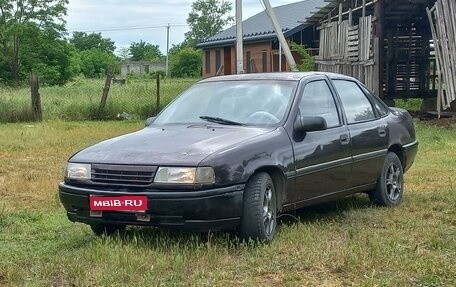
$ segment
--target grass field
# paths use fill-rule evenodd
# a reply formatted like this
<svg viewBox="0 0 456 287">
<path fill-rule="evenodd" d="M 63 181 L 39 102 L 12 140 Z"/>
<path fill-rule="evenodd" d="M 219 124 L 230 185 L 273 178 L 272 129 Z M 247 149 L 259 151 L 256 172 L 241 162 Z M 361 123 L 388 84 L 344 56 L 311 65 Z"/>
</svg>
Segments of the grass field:
<svg viewBox="0 0 456 287">
<path fill-rule="evenodd" d="M 353 196 L 340 201 L 301 210 L 292 216 L 283 216 L 275 243 L 267 245 L 244 244 L 231 235 L 221 234 L 204 235 L 155 229 L 129 229 L 125 235 L 108 238 L 99 238 L 92 235 L 86 225 L 69 223 L 58 201 L 57 188 L 66 159 L 74 152 L 97 141 L 142 128 L 142 122 L 73 122 L 52 121 L 41 124 L 0 124 L 0 286 L 269 286 L 456 286 L 456 124 L 441 127 L 427 123 L 418 123 L 417 130 L 421 145 L 417 161 L 406 177 L 406 191 L 403 204 L 393 209 L 372 207 L 365 195 Z"/>
<path fill-rule="evenodd" d="M 44 120 L 57 119 L 76 121 L 96 118 L 109 119 L 115 119 L 120 112 L 134 115 L 141 120 L 156 113 L 156 79 L 133 79 L 128 81 L 126 85 L 113 84 L 108 97 L 107 105 L 103 113 L 99 114 L 98 110 L 104 85 L 104 80 L 78 79 L 61 87 L 57 86 L 51 87 L 42 86 L 40 90 L 43 113 Z M 18 88 L 0 87 L 0 122 L 13 122 L 28 121 L 33 119 L 31 108 L 30 90 L 28 87 Z M 163 79 L 160 86 L 160 109 L 167 105 L 170 101 L 197 81 L 197 79 Z"/>
<path fill-rule="evenodd" d="M 119 114 L 127 113 L 137 119 L 145 119 L 156 114 L 157 88 L 155 79 L 129 79 L 125 85 L 112 84 L 108 98 L 107 105 L 104 111 L 100 113 L 99 109 L 104 83 L 104 79 L 87 79 L 79 78 L 61 87 L 57 86 L 51 87 L 43 86 L 40 90 L 44 120 L 52 120 L 59 119 L 67 121 L 79 121 L 97 119 L 113 120 L 117 118 Z M 33 120 L 29 87 L 13 88 L 0 85 L 0 122 L 27 122 Z M 199 80 L 197 79 L 163 79 L 160 85 L 160 110 L 181 93 Z M 396 100 L 396 106 L 412 111 L 419 111 L 422 103 L 422 99 Z"/>
</svg>

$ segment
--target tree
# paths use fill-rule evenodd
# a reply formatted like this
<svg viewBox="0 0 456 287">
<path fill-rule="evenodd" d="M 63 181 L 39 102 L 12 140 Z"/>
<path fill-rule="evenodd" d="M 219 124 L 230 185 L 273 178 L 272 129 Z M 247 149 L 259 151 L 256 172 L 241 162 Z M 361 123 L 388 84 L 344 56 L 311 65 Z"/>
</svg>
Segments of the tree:
<svg viewBox="0 0 456 287">
<path fill-rule="evenodd" d="M 78 66 L 74 64 L 72 55 L 77 52 L 74 47 L 65 40 L 56 38 L 52 30 L 42 30 L 34 24 L 28 24 L 26 29 L 24 29 L 24 35 L 19 53 L 22 57 L 22 70 L 21 74 L 22 78 L 27 77 L 29 72 L 34 71 L 40 76 L 41 83 L 53 85 L 62 85 L 79 72 Z"/>
<path fill-rule="evenodd" d="M 122 60 L 126 60 L 130 59 L 131 55 L 130 50 L 128 47 L 122 47 L 121 49 L 120 47 L 118 54 L 117 52 L 117 56 L 119 56 Z"/>
<path fill-rule="evenodd" d="M 187 47 L 189 47 L 189 46 L 184 40 L 184 42 L 177 44 L 173 44 L 171 48 L 170 48 L 168 53 L 169 53 L 170 56 L 175 55 L 183 49 Z"/>
<path fill-rule="evenodd" d="M 196 0 L 192 5 L 192 9 L 187 19 L 187 23 L 191 30 L 185 34 L 186 41 L 189 45 L 194 46 L 200 41 L 208 38 L 222 31 L 225 26 L 233 22 L 234 18 L 228 15 L 232 10 L 232 3 L 222 0 Z"/>
<path fill-rule="evenodd" d="M 130 46 L 129 50 L 131 55 L 131 60 L 135 61 L 139 61 L 146 60 L 144 61 L 156 60 L 162 58 L 163 56 L 160 50 L 158 45 L 154 45 L 149 43 L 147 43 L 142 40 L 141 39 L 139 43 L 133 42 Z"/>
<path fill-rule="evenodd" d="M 84 32 L 74 32 L 70 42 L 78 52 L 78 55 L 74 57 L 78 64 L 83 75 L 88 78 L 95 78 L 104 76 L 108 67 L 116 62 L 116 56 L 113 54 L 116 48 L 113 41 L 109 38 L 103 38 L 101 33 L 94 33 L 88 34 Z"/>
<path fill-rule="evenodd" d="M 0 43 L 3 62 L 8 70 L 7 74 L 14 82 L 19 83 L 21 76 L 21 72 L 24 66 L 23 59 L 27 53 L 32 52 L 26 50 L 23 45 L 27 42 L 27 35 L 30 35 L 29 31 L 33 27 L 37 28 L 41 31 L 47 31 L 47 35 L 54 38 L 49 40 L 56 40 L 60 38 L 65 30 L 65 22 L 63 18 L 66 14 L 67 10 L 68 0 L 50 0 L 46 1 L 40 0 L 0 0 Z M 36 51 L 37 47 L 33 46 L 27 47 Z"/>
<path fill-rule="evenodd" d="M 190 47 L 184 47 L 179 49 L 175 49 L 170 55 L 171 67 L 171 75 L 174 77 L 199 77 L 201 74 L 202 63 L 201 58 L 202 60 L 202 55 L 201 50 L 196 50 Z"/>
<path fill-rule="evenodd" d="M 106 52 L 96 48 L 91 48 L 93 49 L 83 51 L 79 53 L 81 62 L 81 70 L 85 77 L 92 78 L 101 77 L 105 76 L 108 66 L 115 64 L 117 61 L 116 57 L 111 53 Z"/>
<path fill-rule="evenodd" d="M 101 33 L 94 33 L 88 34 L 84 32 L 74 32 L 72 37 L 69 41 L 80 51 L 84 51 L 89 50 L 95 48 L 105 52 L 115 53 L 114 52 L 116 48 L 113 41 L 109 38 L 103 38 Z"/>
</svg>

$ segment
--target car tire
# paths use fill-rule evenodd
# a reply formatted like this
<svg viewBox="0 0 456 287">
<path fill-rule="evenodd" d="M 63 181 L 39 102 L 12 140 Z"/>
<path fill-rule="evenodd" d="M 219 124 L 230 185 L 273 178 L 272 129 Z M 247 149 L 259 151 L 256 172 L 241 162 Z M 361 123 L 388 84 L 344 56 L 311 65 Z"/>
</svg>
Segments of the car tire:
<svg viewBox="0 0 456 287">
<path fill-rule="evenodd" d="M 404 175 L 402 163 L 398 157 L 395 153 L 389 152 L 385 160 L 382 170 L 381 174 L 377 182 L 376 188 L 371 192 L 369 194 L 370 199 L 373 204 L 380 206 L 387 206 L 387 207 L 399 205 L 401 201 L 403 196 L 404 186 Z"/>
<path fill-rule="evenodd" d="M 264 172 L 254 173 L 247 183 L 244 191 L 243 202 L 243 213 L 241 218 L 241 222 L 239 230 L 242 238 L 247 240 L 251 239 L 269 244 L 274 239 L 277 223 L 277 200 L 275 187 L 272 179 L 268 173 Z"/>
<path fill-rule="evenodd" d="M 100 236 L 104 235 L 108 236 L 116 234 L 117 232 L 121 233 L 125 231 L 126 226 L 124 225 L 111 225 L 97 224 L 93 224 L 95 225 L 90 225 L 90 226 L 92 230 L 95 235 Z"/>
</svg>

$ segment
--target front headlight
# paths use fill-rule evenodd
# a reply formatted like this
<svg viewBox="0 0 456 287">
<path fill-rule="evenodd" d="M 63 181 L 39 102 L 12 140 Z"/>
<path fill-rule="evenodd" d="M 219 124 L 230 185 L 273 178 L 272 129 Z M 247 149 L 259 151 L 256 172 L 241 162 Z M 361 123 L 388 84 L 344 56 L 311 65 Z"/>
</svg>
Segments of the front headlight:
<svg viewBox="0 0 456 287">
<path fill-rule="evenodd" d="M 215 176 L 213 168 L 211 167 L 186 168 L 182 167 L 160 167 L 157 172 L 154 181 L 155 183 L 176 184 L 211 184 L 215 182 Z"/>
<path fill-rule="evenodd" d="M 91 165 L 89 164 L 72 163 L 68 163 L 66 168 L 65 171 L 65 179 L 83 180 L 87 180 L 91 179 Z"/>
</svg>

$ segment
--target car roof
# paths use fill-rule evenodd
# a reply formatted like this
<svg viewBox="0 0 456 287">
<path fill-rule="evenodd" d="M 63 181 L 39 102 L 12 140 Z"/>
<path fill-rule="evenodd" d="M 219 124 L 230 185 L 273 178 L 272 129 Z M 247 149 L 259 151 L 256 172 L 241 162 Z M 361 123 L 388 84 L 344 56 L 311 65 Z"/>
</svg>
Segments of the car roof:
<svg viewBox="0 0 456 287">
<path fill-rule="evenodd" d="M 354 79 L 344 75 L 332 73 L 322 72 L 276 72 L 274 73 L 260 73 L 242 74 L 223 76 L 212 77 L 204 80 L 200 81 L 200 83 L 212 82 L 231 81 L 254 80 L 271 80 L 294 81 L 298 81 L 312 76 L 325 75 L 331 78 L 337 78 Z"/>
</svg>

